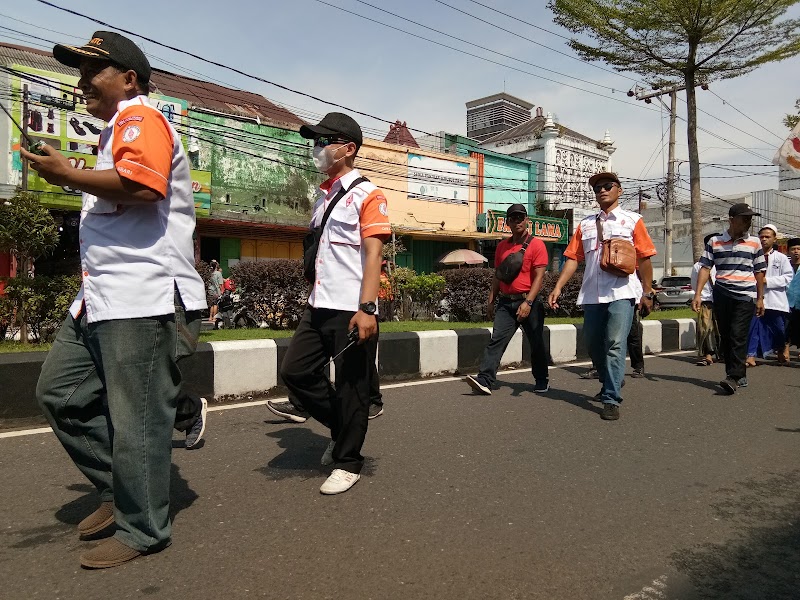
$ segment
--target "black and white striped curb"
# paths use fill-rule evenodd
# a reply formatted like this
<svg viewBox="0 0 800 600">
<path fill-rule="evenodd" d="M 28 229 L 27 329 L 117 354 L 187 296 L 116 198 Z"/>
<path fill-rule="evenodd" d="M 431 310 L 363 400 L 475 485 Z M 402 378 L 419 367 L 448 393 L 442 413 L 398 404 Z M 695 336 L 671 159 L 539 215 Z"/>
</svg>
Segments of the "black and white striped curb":
<svg viewBox="0 0 800 600">
<path fill-rule="evenodd" d="M 202 343 L 194 355 L 181 363 L 186 387 L 199 395 L 220 400 L 286 393 L 278 374 L 291 338 Z M 381 334 L 378 356 L 379 373 L 382 381 L 397 381 L 446 375 L 475 373 L 491 334 L 491 328 L 477 328 Z M 19 419 L 40 416 L 35 397 L 36 383 L 46 352 L 31 352 L 0 355 L 0 380 L 3 384 L 0 394 L 0 419 Z M 691 349 L 695 348 L 695 321 L 691 319 L 643 321 L 643 347 L 646 354 Z M 554 364 L 588 359 L 582 324 L 545 325 L 545 343 Z M 501 367 L 524 366 L 530 364 L 530 350 L 521 330 L 517 330 L 501 360 Z"/>
</svg>

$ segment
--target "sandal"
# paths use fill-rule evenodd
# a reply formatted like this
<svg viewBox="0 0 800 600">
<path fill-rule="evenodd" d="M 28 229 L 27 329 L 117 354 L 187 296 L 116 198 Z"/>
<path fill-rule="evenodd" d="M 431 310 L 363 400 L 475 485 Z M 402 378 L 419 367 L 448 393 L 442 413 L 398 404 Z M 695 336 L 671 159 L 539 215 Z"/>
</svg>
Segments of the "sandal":
<svg viewBox="0 0 800 600">
<path fill-rule="evenodd" d="M 702 358 L 696 362 L 696 366 L 709 366 L 713 364 L 713 360 L 710 360 L 706 358 Z"/>
</svg>

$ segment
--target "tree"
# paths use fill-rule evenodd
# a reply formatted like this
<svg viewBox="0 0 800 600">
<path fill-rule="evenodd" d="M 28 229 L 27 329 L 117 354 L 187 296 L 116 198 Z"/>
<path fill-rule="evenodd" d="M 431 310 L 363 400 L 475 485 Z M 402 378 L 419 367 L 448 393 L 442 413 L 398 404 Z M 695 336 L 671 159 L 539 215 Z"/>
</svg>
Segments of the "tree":
<svg viewBox="0 0 800 600">
<path fill-rule="evenodd" d="M 702 234 L 700 171 L 697 134 L 696 86 L 704 82 L 741 76 L 764 64 L 789 58 L 800 53 L 800 19 L 785 19 L 778 21 L 797 0 L 549 0 L 549 6 L 555 14 L 555 21 L 574 33 L 588 36 L 584 41 L 573 38 L 569 44 L 582 58 L 593 61 L 604 61 L 618 70 L 637 73 L 659 87 L 678 82 L 686 85 L 688 152 L 689 150 L 693 250 L 696 257 L 702 250 Z"/>
<path fill-rule="evenodd" d="M 783 123 L 788 129 L 793 130 L 797 125 L 800 121 L 800 99 L 795 100 L 795 106 L 796 114 L 786 114 L 783 120 Z"/>
<path fill-rule="evenodd" d="M 17 263 L 17 278 L 27 278 L 29 267 L 34 260 L 53 251 L 59 243 L 59 233 L 58 228 L 51 214 L 39 201 L 35 195 L 18 190 L 12 198 L 6 201 L 0 201 L 0 252 L 7 252 L 13 255 Z M 21 323 L 21 337 L 23 342 L 27 342 L 27 326 L 23 315 L 18 315 Z M 23 305 L 17 306 L 17 310 L 24 311 Z"/>
</svg>

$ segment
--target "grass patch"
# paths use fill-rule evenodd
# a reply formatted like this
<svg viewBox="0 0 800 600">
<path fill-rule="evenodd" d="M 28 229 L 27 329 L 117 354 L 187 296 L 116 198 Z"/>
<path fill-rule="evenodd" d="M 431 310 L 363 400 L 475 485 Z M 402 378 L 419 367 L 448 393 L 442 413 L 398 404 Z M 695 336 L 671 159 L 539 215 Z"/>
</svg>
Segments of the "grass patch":
<svg viewBox="0 0 800 600">
<path fill-rule="evenodd" d="M 431 321 L 404 321 L 380 323 L 380 331 L 384 333 L 479 328 L 492 327 L 492 322 L 453 322 Z M 289 330 L 248 329 L 231 329 L 227 330 L 211 330 L 200 332 L 200 342 L 210 342 L 240 340 L 289 338 L 294 332 Z M 35 351 L 48 351 L 52 344 L 24 344 L 14 341 L 0 341 L 0 354 L 9 353 Z M 674 309 L 657 311 L 648 316 L 647 320 L 688 318 L 693 319 L 697 315 L 689 308 Z M 545 324 L 574 324 L 583 322 L 583 317 L 559 317 L 546 319 Z"/>
</svg>

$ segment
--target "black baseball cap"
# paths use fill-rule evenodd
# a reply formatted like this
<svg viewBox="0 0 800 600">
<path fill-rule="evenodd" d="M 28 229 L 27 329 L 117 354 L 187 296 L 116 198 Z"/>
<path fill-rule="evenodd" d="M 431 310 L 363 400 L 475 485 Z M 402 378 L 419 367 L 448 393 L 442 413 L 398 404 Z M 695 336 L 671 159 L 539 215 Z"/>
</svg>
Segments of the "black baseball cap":
<svg viewBox="0 0 800 600">
<path fill-rule="evenodd" d="M 326 114 L 320 122 L 316 125 L 302 125 L 299 131 L 302 137 L 309 139 L 313 139 L 317 137 L 340 137 L 355 143 L 359 149 L 363 142 L 363 136 L 361 128 L 353 118 L 345 114 L 333 112 Z"/>
<path fill-rule="evenodd" d="M 744 203 L 738 203 L 731 206 L 729 210 L 729 217 L 746 216 L 760 216 L 760 213 L 754 212 L 748 204 Z"/>
<path fill-rule="evenodd" d="M 527 208 L 522 204 L 518 203 L 510 206 L 507 210 L 506 214 L 507 218 L 516 213 L 521 213 L 527 217 Z"/>
<path fill-rule="evenodd" d="M 94 58 L 109 61 L 127 70 L 133 70 L 141 83 L 148 83 L 151 75 L 151 67 L 146 57 L 140 48 L 131 40 L 115 32 L 103 31 L 96 31 L 89 42 L 82 46 L 56 45 L 53 50 L 53 56 L 62 64 L 78 69 L 83 58 Z"/>
<path fill-rule="evenodd" d="M 611 172 L 601 172 L 594 175 L 589 178 L 588 182 L 590 186 L 595 186 L 596 182 L 604 179 L 612 181 L 617 183 L 621 188 L 621 183 L 618 177 L 615 173 Z"/>
<path fill-rule="evenodd" d="M 787 244 L 787 248 L 790 248 L 794 246 L 800 246 L 800 238 L 795 237 L 788 240 Z"/>
</svg>

